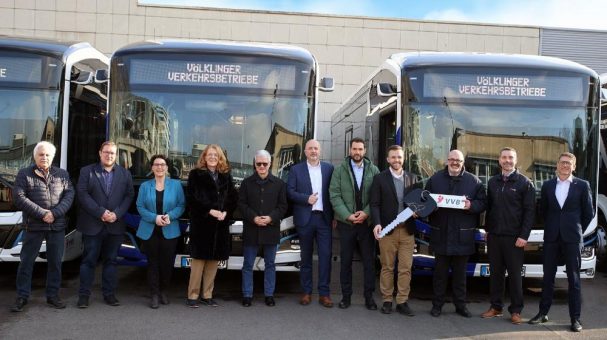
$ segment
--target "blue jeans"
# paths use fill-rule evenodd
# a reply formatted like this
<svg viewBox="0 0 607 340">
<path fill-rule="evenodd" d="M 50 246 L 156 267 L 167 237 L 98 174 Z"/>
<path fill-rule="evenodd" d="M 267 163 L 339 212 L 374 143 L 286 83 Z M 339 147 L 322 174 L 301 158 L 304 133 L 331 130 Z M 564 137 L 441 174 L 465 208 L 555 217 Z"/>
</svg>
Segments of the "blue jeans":
<svg viewBox="0 0 607 340">
<path fill-rule="evenodd" d="M 40 250 L 43 240 L 46 240 L 47 273 L 46 290 L 46 297 L 57 297 L 61 281 L 61 275 L 62 259 L 64 251 L 65 233 L 64 229 L 59 231 L 25 231 L 23 237 L 20 258 L 21 261 L 18 267 L 16 280 L 17 296 L 23 298 L 28 299 L 31 293 L 31 286 L 33 267 Z"/>
<path fill-rule="evenodd" d="M 124 237 L 122 234 L 116 235 L 108 233 L 107 228 L 103 228 L 97 235 L 82 235 L 82 239 L 84 247 L 80 269 L 80 282 L 79 295 L 91 296 L 91 287 L 93 283 L 97 264 L 101 257 L 102 262 L 102 292 L 104 297 L 114 294 L 117 286 L 117 279 L 116 258 Z"/>
<path fill-rule="evenodd" d="M 330 296 L 330 290 L 331 264 L 332 242 L 332 228 L 325 220 L 322 214 L 313 213 L 307 225 L 303 226 L 297 226 L 297 230 L 300 242 L 301 255 L 300 270 L 300 283 L 305 294 L 311 294 L 313 289 L 312 269 L 313 261 L 314 242 L 316 240 L 318 256 L 318 292 L 320 296 Z"/>
<path fill-rule="evenodd" d="M 275 262 L 277 247 L 276 245 L 263 245 L 264 261 L 264 296 L 273 296 L 274 294 L 276 277 Z M 242 271 L 242 285 L 243 297 L 253 297 L 253 267 L 257 254 L 258 246 L 244 246 L 243 251 L 244 259 Z"/>
</svg>

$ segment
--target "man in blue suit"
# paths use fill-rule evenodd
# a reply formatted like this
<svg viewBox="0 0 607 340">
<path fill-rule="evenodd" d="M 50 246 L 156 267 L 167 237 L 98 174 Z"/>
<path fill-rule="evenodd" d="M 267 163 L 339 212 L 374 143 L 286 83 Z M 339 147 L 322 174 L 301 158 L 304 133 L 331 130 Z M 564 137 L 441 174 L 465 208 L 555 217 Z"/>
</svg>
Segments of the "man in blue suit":
<svg viewBox="0 0 607 340">
<path fill-rule="evenodd" d="M 318 281 L 319 303 L 325 307 L 332 307 L 333 303 L 330 297 L 330 288 L 332 233 L 331 225 L 333 218 L 333 212 L 329 196 L 329 185 L 333 171 L 333 165 L 320 161 L 321 148 L 319 142 L 313 139 L 307 142 L 304 150 L 306 161 L 298 163 L 290 169 L 287 185 L 287 195 L 292 204 L 294 222 L 299 236 L 301 253 L 300 277 L 303 294 L 300 299 L 300 304 L 307 305 L 311 302 L 312 284 L 312 260 L 314 241 L 316 239 L 318 256 Z"/>
<path fill-rule="evenodd" d="M 114 295 L 117 285 L 116 258 L 124 237 L 126 223 L 122 218 L 127 211 L 134 197 L 134 191 L 130 172 L 121 166 L 115 164 L 117 149 L 116 144 L 108 141 L 102 144 L 99 152 L 100 162 L 89 165 L 81 169 L 77 187 L 78 215 L 78 224 L 77 229 L 82 233 L 82 237 L 84 249 L 80 269 L 80 279 L 79 298 L 77 304 L 78 308 L 87 308 L 89 304 L 89 298 L 94 277 L 96 265 L 101 256 L 103 266 L 102 275 L 102 292 L 105 303 L 112 306 L 118 306 L 119 302 Z"/>
<path fill-rule="evenodd" d="M 560 155 L 557 165 L 557 177 L 544 182 L 541 191 L 540 212 L 545 224 L 544 236 L 543 287 L 539 313 L 528 322 L 532 324 L 538 324 L 548 321 L 548 313 L 552 303 L 555 276 L 558 264 L 565 264 L 568 281 L 569 311 L 571 322 L 571 330 L 578 333 L 583 329 L 580 322 L 581 304 L 581 291 L 580 278 L 581 252 L 583 245 L 583 233 L 593 218 L 594 213 L 589 182 L 572 176 L 576 163 L 576 157 L 572 154 L 567 152 Z"/>
</svg>

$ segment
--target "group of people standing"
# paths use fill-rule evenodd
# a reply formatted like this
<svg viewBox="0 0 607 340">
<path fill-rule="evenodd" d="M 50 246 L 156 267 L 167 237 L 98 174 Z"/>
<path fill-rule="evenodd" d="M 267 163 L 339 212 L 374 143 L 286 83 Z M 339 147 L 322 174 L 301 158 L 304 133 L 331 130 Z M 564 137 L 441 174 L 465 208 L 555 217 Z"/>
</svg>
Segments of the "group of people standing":
<svg viewBox="0 0 607 340">
<path fill-rule="evenodd" d="M 402 146 L 394 145 L 387 149 L 388 169 L 381 171 L 365 157 L 366 147 L 364 139 L 354 138 L 349 143 L 349 154 L 339 167 L 320 161 L 321 147 L 317 140 L 309 140 L 304 147 L 306 160 L 291 167 L 286 183 L 270 173 L 272 156 L 265 150 L 257 151 L 254 158 L 254 173 L 243 180 L 237 193 L 224 150 L 217 144 L 208 145 L 201 154 L 195 169 L 190 172 L 185 194 L 180 181 L 168 178 L 168 159 L 157 154 L 149 160 L 153 177 L 140 186 L 136 204 L 141 218 L 137 232 L 148 260 L 147 278 L 150 291 L 150 308 L 170 303 L 165 291 L 169 287 L 177 240 L 181 233 L 179 219 L 188 205 L 190 217 L 190 241 L 191 269 L 186 305 L 194 308 L 200 305 L 219 306 L 213 298 L 214 282 L 219 262 L 229 258 L 231 247 L 229 226 L 237 207 L 243 219 L 242 305 L 247 307 L 253 304 L 253 269 L 259 248 L 263 251 L 265 305 L 275 306 L 275 257 L 280 238 L 280 223 L 291 203 L 301 249 L 300 277 L 302 292 L 299 302 L 303 305 L 311 304 L 313 288 L 312 258 L 316 242 L 318 258 L 318 302 L 325 307 L 333 307 L 330 291 L 332 232 L 338 230 L 340 246 L 340 281 L 342 297 L 338 308 L 350 308 L 352 299 L 352 263 L 355 249 L 359 249 L 363 267 L 365 307 L 371 311 L 379 308 L 374 300 L 376 239 L 379 245 L 381 269 L 379 282 L 382 302 L 380 311 L 385 314 L 392 313 L 396 278 L 396 311 L 407 316 L 415 315 L 408 304 L 414 248 L 415 215 L 381 238 L 380 231 L 408 206 L 403 199 L 412 190 L 423 186 L 417 176 L 403 170 L 404 154 Z M 102 292 L 105 303 L 112 306 L 120 305 L 115 295 L 117 284 L 116 260 L 126 226 L 123 218 L 135 196 L 130 172 L 116 163 L 117 146 L 112 142 L 103 143 L 99 151 L 99 162 L 82 168 L 75 190 L 66 171 L 51 165 L 56 149 L 50 142 L 39 142 L 34 149 L 34 164 L 19 171 L 13 191 L 15 205 L 22 211 L 25 230 L 17 279 L 17 298 L 11 310 L 21 312 L 30 297 L 32 269 L 41 245 L 45 239 L 48 266 L 46 294 L 48 304 L 55 308 L 65 308 L 65 303 L 58 296 L 67 213 L 74 200 L 78 199 L 78 230 L 82 233 L 84 250 L 80 269 L 79 308 L 88 308 L 96 264 L 102 262 Z M 523 255 L 535 216 L 535 189 L 531 181 L 516 169 L 517 151 L 507 146 L 500 151 L 499 162 L 501 173 L 489 179 L 486 190 L 479 178 L 464 169 L 464 154 L 458 150 L 449 151 L 446 168 L 437 172 L 426 182 L 425 189 L 432 193 L 465 196 L 464 209 L 439 208 L 428 217 L 431 233 L 430 244 L 435 256 L 431 316 L 439 317 L 445 302 L 448 277 L 452 274 L 453 300 L 457 313 L 465 317 L 473 316 L 466 306 L 466 268 L 469 256 L 475 252 L 475 231 L 479 226 L 480 214 L 486 211 L 487 241 L 490 269 L 490 308 L 482 314 L 483 318 L 502 316 L 505 273 L 509 274 L 511 323 L 522 323 L 523 298 L 521 270 L 524 264 Z M 572 153 L 562 153 L 557 162 L 556 177 L 543 183 L 539 212 L 544 221 L 544 276 L 540 312 L 528 322 L 534 324 L 546 322 L 551 304 L 557 265 L 566 263 L 569 286 L 569 308 L 572 331 L 581 331 L 580 267 L 583 231 L 594 217 L 589 183 L 573 176 L 576 158 Z"/>
<path fill-rule="evenodd" d="M 312 286 L 312 257 L 314 241 L 317 245 L 319 303 L 327 308 L 333 306 L 329 290 L 332 230 L 338 229 L 340 246 L 340 279 L 342 298 L 337 307 L 345 309 L 350 307 L 352 295 L 352 261 L 355 248 L 359 248 L 364 274 L 363 294 L 366 308 L 370 310 L 379 309 L 373 298 L 375 288 L 374 259 L 376 254 L 374 238 L 378 240 L 381 268 L 379 284 L 382 301 L 380 312 L 390 314 L 395 300 L 397 313 L 409 316 L 415 315 L 408 303 L 414 247 L 415 218 L 405 221 L 381 238 L 381 230 L 396 218 L 407 206 L 404 199 L 409 192 L 422 186 L 417 176 L 403 170 L 404 149 L 396 144 L 387 149 L 388 169 L 381 171 L 365 157 L 366 147 L 364 139 L 354 138 L 349 143 L 349 156 L 336 168 L 319 160 L 320 144 L 314 140 L 307 141 L 304 152 L 307 160 L 292 167 L 287 184 L 287 195 L 293 207 L 293 215 L 301 246 L 301 305 L 307 305 L 311 302 Z M 504 147 L 499 154 L 500 173 L 490 178 L 486 189 L 477 176 L 465 170 L 463 153 L 459 150 L 449 151 L 446 166 L 428 179 L 424 189 L 436 194 L 464 196 L 463 209 L 438 208 L 426 219 L 430 227 L 430 245 L 435 257 L 433 281 L 434 296 L 430 315 L 439 317 L 445 304 L 448 279 L 450 272 L 452 277 L 453 301 L 456 313 L 465 317 L 473 316 L 466 306 L 466 280 L 468 258 L 476 252 L 475 234 L 480 222 L 481 213 L 486 212 L 486 236 L 490 268 L 490 308 L 480 316 L 488 318 L 503 316 L 503 300 L 506 272 L 509 282 L 511 303 L 508 308 L 512 324 L 522 324 L 523 297 L 521 272 L 524 265 L 524 249 L 535 221 L 536 192 L 531 180 L 517 170 L 517 151 L 510 147 Z M 552 299 L 557 264 L 566 264 L 569 287 L 569 309 L 572 332 L 582 331 L 580 319 L 581 305 L 580 273 L 583 233 L 594 216 L 589 183 L 572 175 L 576 164 L 575 155 L 565 152 L 559 155 L 556 166 L 556 177 L 543 183 L 539 214 L 544 222 L 543 290 L 539 313 L 528 321 L 531 325 L 546 322 Z"/>
</svg>

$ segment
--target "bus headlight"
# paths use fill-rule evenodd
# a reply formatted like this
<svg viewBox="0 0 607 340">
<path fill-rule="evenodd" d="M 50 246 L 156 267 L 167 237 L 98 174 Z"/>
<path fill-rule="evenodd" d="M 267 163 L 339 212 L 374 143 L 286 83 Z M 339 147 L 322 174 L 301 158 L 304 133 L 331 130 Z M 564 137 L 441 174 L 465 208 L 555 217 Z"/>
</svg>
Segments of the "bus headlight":
<svg viewBox="0 0 607 340">
<path fill-rule="evenodd" d="M 594 257 L 594 247 L 592 246 L 584 246 L 582 249 L 581 254 L 581 258 L 586 260 L 590 259 Z"/>
</svg>

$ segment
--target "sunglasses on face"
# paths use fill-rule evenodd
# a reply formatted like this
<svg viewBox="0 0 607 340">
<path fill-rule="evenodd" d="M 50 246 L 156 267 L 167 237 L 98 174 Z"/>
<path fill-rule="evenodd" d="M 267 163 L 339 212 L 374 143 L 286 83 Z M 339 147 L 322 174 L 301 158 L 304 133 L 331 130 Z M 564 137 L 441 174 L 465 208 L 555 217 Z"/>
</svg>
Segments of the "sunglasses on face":
<svg viewBox="0 0 607 340">
<path fill-rule="evenodd" d="M 258 167 L 266 167 L 270 164 L 267 162 L 257 162 L 254 164 Z"/>
</svg>

